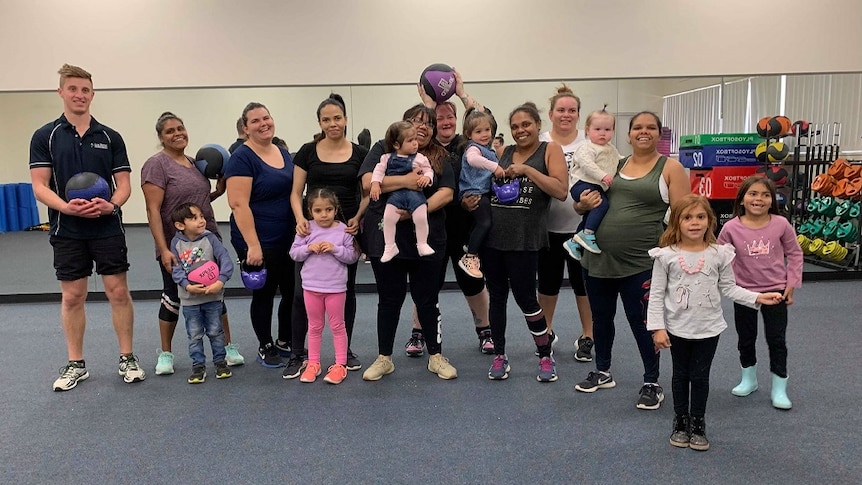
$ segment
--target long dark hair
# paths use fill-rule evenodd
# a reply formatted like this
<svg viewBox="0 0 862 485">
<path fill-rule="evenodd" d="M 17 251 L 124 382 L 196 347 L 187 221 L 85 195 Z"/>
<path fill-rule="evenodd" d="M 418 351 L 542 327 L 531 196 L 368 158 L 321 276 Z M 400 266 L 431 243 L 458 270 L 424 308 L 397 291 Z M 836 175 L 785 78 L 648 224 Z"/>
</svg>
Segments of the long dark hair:
<svg viewBox="0 0 862 485">
<path fill-rule="evenodd" d="M 450 153 L 441 145 L 436 140 L 437 133 L 436 118 L 436 113 L 434 109 L 429 108 L 422 104 L 417 104 L 406 110 L 403 115 L 403 121 L 409 121 L 423 114 L 431 127 L 430 140 L 429 144 L 423 148 L 420 147 L 419 152 L 427 157 L 434 172 L 438 176 L 442 175 L 445 164 Z"/>
</svg>

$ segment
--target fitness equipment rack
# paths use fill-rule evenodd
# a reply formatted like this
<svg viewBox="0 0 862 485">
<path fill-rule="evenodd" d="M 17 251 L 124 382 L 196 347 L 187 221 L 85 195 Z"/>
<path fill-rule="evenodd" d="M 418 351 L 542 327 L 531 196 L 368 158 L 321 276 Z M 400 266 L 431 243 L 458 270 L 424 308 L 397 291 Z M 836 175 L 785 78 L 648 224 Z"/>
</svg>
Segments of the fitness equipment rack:
<svg viewBox="0 0 862 485">
<path fill-rule="evenodd" d="M 801 126 L 797 126 L 793 157 L 784 163 L 790 168 L 790 190 L 788 218 L 796 231 L 807 262 L 832 269 L 845 270 L 860 270 L 860 259 L 862 244 L 859 229 L 862 224 L 862 162 L 852 162 L 839 157 L 841 123 L 810 124 L 806 133 Z"/>
</svg>

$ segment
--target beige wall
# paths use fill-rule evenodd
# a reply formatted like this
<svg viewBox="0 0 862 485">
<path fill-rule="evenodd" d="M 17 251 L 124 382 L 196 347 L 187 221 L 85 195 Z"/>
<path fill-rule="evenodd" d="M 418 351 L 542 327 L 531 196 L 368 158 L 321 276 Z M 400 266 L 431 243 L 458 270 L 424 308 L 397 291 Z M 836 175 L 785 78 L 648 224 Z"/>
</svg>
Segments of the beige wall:
<svg viewBox="0 0 862 485">
<path fill-rule="evenodd" d="M 251 3 L 232 0 L 89 0 L 77 3 L 58 0 L 3 0 L 0 18 L 0 45 L 4 46 L 4 74 L 0 79 L 0 91 L 53 89 L 56 69 L 65 61 L 85 66 L 97 75 L 97 89 L 145 87 L 382 84 L 413 82 L 424 65 L 442 61 L 460 68 L 472 81 L 539 80 L 862 71 L 862 28 L 862 3 L 857 0 L 784 0 L 780 2 L 741 0 L 654 0 L 638 2 L 618 0 L 473 0 L 435 3 L 424 0 L 362 0 L 330 2 L 315 0 L 259 0 Z"/>
<path fill-rule="evenodd" d="M 278 134 L 295 150 L 316 131 L 315 107 L 333 89 L 346 97 L 352 138 L 363 126 L 371 129 L 374 139 L 417 98 L 412 84 L 424 66 L 441 60 L 458 67 L 468 82 L 468 90 L 493 109 L 502 122 L 513 106 L 530 99 L 544 108 L 559 79 L 582 79 L 572 87 L 583 98 L 585 113 L 607 102 L 625 123 L 625 113 L 649 109 L 661 111 L 661 96 L 704 81 L 691 76 L 775 73 L 862 71 L 861 1 L 849 0 L 802 1 L 752 2 L 745 0 L 682 2 L 670 0 L 639 2 L 589 0 L 473 0 L 455 3 L 442 15 L 432 17 L 433 2 L 411 0 L 359 0 L 334 4 L 308 0 L 262 0 L 252 3 L 223 0 L 91 0 L 76 4 L 54 0 L 27 1 L 1 0 L 0 45 L 16 47 L 4 50 L 4 75 L 0 79 L 0 183 L 28 181 L 28 143 L 33 130 L 60 114 L 62 106 L 55 93 L 58 67 L 68 61 L 93 71 L 97 94 L 92 108 L 94 116 L 124 134 L 134 170 L 133 185 L 138 186 L 140 165 L 158 148 L 153 125 L 159 113 L 169 109 L 185 119 L 191 134 L 191 149 L 206 143 L 228 144 L 234 139 L 233 124 L 242 107 L 251 99 L 268 105 L 276 118 Z M 126 222 L 144 222 L 143 199 L 135 189 L 126 210 Z M 224 199 L 215 208 L 222 220 L 229 214 Z M 685 80 L 630 78 L 684 76 Z M 590 79 L 627 78 L 619 81 Z"/>
</svg>

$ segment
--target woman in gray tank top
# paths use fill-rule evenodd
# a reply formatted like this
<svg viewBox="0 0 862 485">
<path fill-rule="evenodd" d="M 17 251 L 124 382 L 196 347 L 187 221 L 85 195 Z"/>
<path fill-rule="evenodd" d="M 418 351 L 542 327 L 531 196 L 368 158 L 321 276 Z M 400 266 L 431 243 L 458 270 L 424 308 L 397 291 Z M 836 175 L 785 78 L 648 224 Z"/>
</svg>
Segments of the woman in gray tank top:
<svg viewBox="0 0 862 485">
<path fill-rule="evenodd" d="M 581 261 L 585 271 L 585 284 L 592 311 L 597 370 L 575 386 L 577 390 L 589 393 L 616 386 L 610 371 L 612 348 L 615 334 L 614 319 L 617 307 L 617 296 L 621 298 L 628 322 L 636 340 L 644 367 L 644 379 L 637 405 L 641 409 L 658 409 L 664 398 L 663 391 L 659 383 L 659 357 L 653 343 L 651 333 L 646 328 L 646 316 L 652 268 L 652 261 L 647 251 L 656 246 L 663 229 L 663 219 L 669 204 L 691 192 L 685 169 L 678 161 L 660 155 L 656 150 L 662 121 L 652 112 L 640 112 L 631 119 L 629 127 L 629 142 L 632 147 L 632 155 L 621 161 L 612 189 L 608 193 L 610 209 L 597 233 L 603 244 L 601 254 L 586 253 Z M 599 203 L 587 194 L 586 204 L 582 195 L 578 210 L 590 209 Z"/>
<path fill-rule="evenodd" d="M 552 197 L 564 200 L 567 194 L 567 172 L 562 150 L 558 142 L 540 142 L 541 119 L 535 104 L 527 103 L 516 108 L 510 115 L 509 122 L 515 145 L 506 147 L 500 160 L 500 165 L 506 172 L 507 179 L 519 184 L 517 195 L 511 198 L 491 193 L 492 227 L 480 252 L 490 298 L 489 317 L 494 345 L 495 358 L 489 372 L 489 378 L 493 380 L 507 379 L 510 368 L 505 349 L 506 311 L 509 288 L 522 312 L 535 342 L 540 360 L 537 378 L 540 382 L 551 382 L 557 380 L 547 322 L 537 299 L 536 275 L 539 250 L 548 246 L 547 221 L 548 206 Z"/>
</svg>

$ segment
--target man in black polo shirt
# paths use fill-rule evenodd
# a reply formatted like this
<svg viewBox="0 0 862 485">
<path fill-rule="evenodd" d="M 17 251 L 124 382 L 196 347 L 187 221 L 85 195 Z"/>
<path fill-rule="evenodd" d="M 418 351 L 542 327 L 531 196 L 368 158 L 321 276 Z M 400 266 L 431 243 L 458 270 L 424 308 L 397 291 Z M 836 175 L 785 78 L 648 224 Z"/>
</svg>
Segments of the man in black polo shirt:
<svg viewBox="0 0 862 485">
<path fill-rule="evenodd" d="M 96 272 L 101 275 L 109 302 L 120 351 L 119 374 L 128 383 L 143 381 L 147 377 L 133 353 L 133 305 L 127 284 L 126 274 L 129 267 L 120 207 L 130 196 L 130 166 L 124 142 L 120 134 L 97 121 L 90 115 L 90 104 L 94 96 L 91 75 L 81 68 L 66 64 L 59 70 L 60 84 L 58 91 L 64 105 L 63 115 L 37 130 L 31 139 L 29 167 L 36 199 L 49 207 L 50 241 L 54 251 L 54 265 L 62 293 L 61 318 L 66 340 L 69 361 L 60 371 L 60 376 L 53 384 L 54 391 L 67 391 L 89 377 L 83 357 L 83 341 L 86 322 L 84 306 L 88 291 L 88 279 L 95 263 Z M 71 176 L 81 172 L 94 172 L 108 182 L 111 194 L 108 200 L 98 197 L 88 200 L 79 198 L 65 200 L 66 185 Z"/>
</svg>

